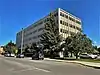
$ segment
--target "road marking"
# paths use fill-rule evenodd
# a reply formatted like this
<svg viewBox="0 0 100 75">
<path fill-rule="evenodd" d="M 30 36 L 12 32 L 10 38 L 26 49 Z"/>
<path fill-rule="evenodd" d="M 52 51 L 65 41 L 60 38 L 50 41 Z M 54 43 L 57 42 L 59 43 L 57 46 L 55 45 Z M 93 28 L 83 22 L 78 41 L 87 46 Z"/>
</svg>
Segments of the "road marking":
<svg viewBox="0 0 100 75">
<path fill-rule="evenodd" d="M 43 60 L 39 61 L 41 60 L 30 60 L 28 61 L 37 62 L 45 62 Z"/>
<path fill-rule="evenodd" d="M 16 65 L 24 68 L 28 68 L 29 66 L 30 65 L 25 65 L 21 63 L 13 61 L 7 60 L 3 60 L 6 62 L 10 64 Z"/>
<path fill-rule="evenodd" d="M 5 62 L 16 65 L 27 69 L 24 69 L 16 71 L 17 70 L 13 68 L 13 70 L 11 67 L 10 71 L 15 72 L 21 72 L 30 70 L 34 70 L 34 69 L 45 72 L 50 72 L 50 71 L 43 69 L 35 67 L 36 66 L 27 65 L 17 62 L 8 60 L 4 60 Z"/>
<path fill-rule="evenodd" d="M 43 69 L 37 68 L 33 66 L 34 67 L 26 68 L 28 69 L 17 70 L 17 72 L 14 68 L 9 70 L 10 71 L 14 72 L 14 73 L 18 72 L 22 72 L 30 70 L 35 70 L 33 69 L 45 72 L 50 72 L 50 71 Z"/>
<path fill-rule="evenodd" d="M 35 69 L 46 72 L 51 72 L 49 71 L 44 69 L 36 68 Z"/>
<path fill-rule="evenodd" d="M 16 71 L 15 69 L 11 70 L 12 72 L 17 73 L 26 71 L 31 70 L 33 69 L 29 68 L 27 69 L 18 70 Z"/>
</svg>

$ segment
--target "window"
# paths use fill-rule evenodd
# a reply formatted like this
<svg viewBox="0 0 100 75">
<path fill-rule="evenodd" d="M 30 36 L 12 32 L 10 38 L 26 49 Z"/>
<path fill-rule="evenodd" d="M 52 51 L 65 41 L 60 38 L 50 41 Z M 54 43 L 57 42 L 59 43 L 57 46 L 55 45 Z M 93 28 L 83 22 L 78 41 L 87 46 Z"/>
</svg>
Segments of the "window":
<svg viewBox="0 0 100 75">
<path fill-rule="evenodd" d="M 68 30 L 62 29 L 60 29 L 60 32 L 64 33 L 68 33 Z"/>
<path fill-rule="evenodd" d="M 77 27 L 75 28 L 80 31 L 81 31 L 81 28 Z"/>
<path fill-rule="evenodd" d="M 46 20 L 46 18 L 44 21 L 45 24 Z"/>
<path fill-rule="evenodd" d="M 76 20 L 76 23 L 80 24 L 82 23 Z"/>
<path fill-rule="evenodd" d="M 63 20 L 62 24 L 64 25 L 65 22 Z"/>
<path fill-rule="evenodd" d="M 36 30 L 34 31 L 32 32 L 34 33 L 38 31 Z"/>
<path fill-rule="evenodd" d="M 64 30 L 60 29 L 60 33 L 61 32 Z"/>
<path fill-rule="evenodd" d="M 64 30 L 63 33 L 67 33 L 67 30 Z"/>
<path fill-rule="evenodd" d="M 57 11 L 54 15 L 55 17 L 59 15 L 58 14 Z"/>
<path fill-rule="evenodd" d="M 75 25 L 69 24 L 71 28 L 75 28 L 74 29 L 77 27 L 73 26 Z"/>
<path fill-rule="evenodd" d="M 36 27 L 38 25 L 36 24 L 33 26 Z"/>
<path fill-rule="evenodd" d="M 29 38 L 29 42 L 31 39 L 33 38 Z"/>
<path fill-rule="evenodd" d="M 68 15 L 65 15 L 65 18 L 68 19 Z"/>
<path fill-rule="evenodd" d="M 60 20 L 60 24 L 62 24 L 62 20 Z"/>
<path fill-rule="evenodd" d="M 70 34 L 73 35 L 76 33 L 70 31 Z"/>
<path fill-rule="evenodd" d="M 49 21 L 49 18 L 47 18 L 46 21 Z"/>
<path fill-rule="evenodd" d="M 62 16 L 62 13 L 60 11 L 60 16 Z"/>
<path fill-rule="evenodd" d="M 60 24 L 63 24 L 64 26 L 64 21 L 60 20 Z"/>
<path fill-rule="evenodd" d="M 70 20 L 74 22 L 75 22 L 75 19 L 74 19 L 70 17 L 69 18 Z"/>
<path fill-rule="evenodd" d="M 65 22 L 65 25 L 68 26 L 68 24 L 69 23 Z"/>
<path fill-rule="evenodd" d="M 44 21 L 44 23 L 50 20 L 48 19 L 50 18 L 46 18 Z"/>
<path fill-rule="evenodd" d="M 39 28 L 38 31 L 40 31 L 44 29 L 45 28 Z"/>
<path fill-rule="evenodd" d="M 43 23 L 43 22 L 42 21 L 37 24 L 39 25 Z"/>
<path fill-rule="evenodd" d="M 64 17 L 64 15 L 61 11 L 60 14 L 60 16 Z"/>
<path fill-rule="evenodd" d="M 41 37 L 41 35 L 38 35 L 38 37 Z"/>
<path fill-rule="evenodd" d="M 57 25 L 58 23 L 58 18 L 56 21 Z"/>
<path fill-rule="evenodd" d="M 74 30 L 75 28 L 75 26 L 73 25 Z"/>
<path fill-rule="evenodd" d="M 36 39 L 38 37 L 34 36 L 33 39 Z"/>
<path fill-rule="evenodd" d="M 64 17 L 64 14 L 62 14 L 62 17 Z"/>
<path fill-rule="evenodd" d="M 71 28 L 72 28 L 72 24 L 69 24 Z"/>
</svg>

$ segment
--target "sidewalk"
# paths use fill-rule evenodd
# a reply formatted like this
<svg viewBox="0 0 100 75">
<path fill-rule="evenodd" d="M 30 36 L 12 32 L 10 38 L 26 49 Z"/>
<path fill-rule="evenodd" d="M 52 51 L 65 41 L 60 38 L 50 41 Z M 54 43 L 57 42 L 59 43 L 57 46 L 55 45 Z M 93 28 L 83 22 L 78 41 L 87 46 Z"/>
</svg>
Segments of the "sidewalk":
<svg viewBox="0 0 100 75">
<path fill-rule="evenodd" d="M 81 64 L 82 65 L 90 67 L 96 68 L 100 69 L 100 63 L 89 62 L 81 61 L 69 60 L 63 60 L 55 59 L 45 58 L 45 60 L 50 60 L 60 62 L 73 63 Z"/>
</svg>

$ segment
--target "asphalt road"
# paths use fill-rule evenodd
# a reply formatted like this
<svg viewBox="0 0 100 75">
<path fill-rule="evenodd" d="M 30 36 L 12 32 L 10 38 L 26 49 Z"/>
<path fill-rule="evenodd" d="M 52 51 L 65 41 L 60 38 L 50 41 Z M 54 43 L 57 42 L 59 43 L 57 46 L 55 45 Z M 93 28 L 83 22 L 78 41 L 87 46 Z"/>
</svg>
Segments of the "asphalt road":
<svg viewBox="0 0 100 75">
<path fill-rule="evenodd" d="M 29 60 L 25 58 L 23 59 L 22 57 L 22 59 L 10 57 L 6 57 L 0 56 L 0 75 L 100 75 L 100 69 L 95 69 L 83 66 L 76 64 L 70 63 L 58 62 L 54 61 L 42 60 Z"/>
</svg>

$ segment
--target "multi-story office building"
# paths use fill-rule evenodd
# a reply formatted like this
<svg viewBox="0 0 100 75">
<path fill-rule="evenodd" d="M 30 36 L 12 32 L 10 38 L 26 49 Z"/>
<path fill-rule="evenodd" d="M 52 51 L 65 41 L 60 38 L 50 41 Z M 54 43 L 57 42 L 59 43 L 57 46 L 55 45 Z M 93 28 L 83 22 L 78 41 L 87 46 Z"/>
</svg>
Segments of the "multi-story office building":
<svg viewBox="0 0 100 75">
<path fill-rule="evenodd" d="M 63 38 L 67 38 L 69 36 L 74 34 L 75 33 L 83 31 L 82 30 L 82 24 L 81 19 L 80 19 L 77 17 L 62 9 L 58 8 L 58 9 L 52 12 L 52 15 L 53 13 L 55 17 L 55 21 L 58 26 L 59 30 L 59 34 L 63 34 L 62 35 Z M 28 27 L 24 29 L 23 30 L 23 46 L 26 47 L 24 46 L 29 45 L 34 42 L 39 42 L 40 40 L 40 35 L 43 34 L 44 25 L 48 19 L 48 14 L 47 16 L 34 23 Z M 16 38 L 16 43 L 17 47 L 21 47 L 21 42 L 22 38 L 21 40 L 22 36 L 22 31 L 21 31 L 17 33 Z"/>
</svg>

